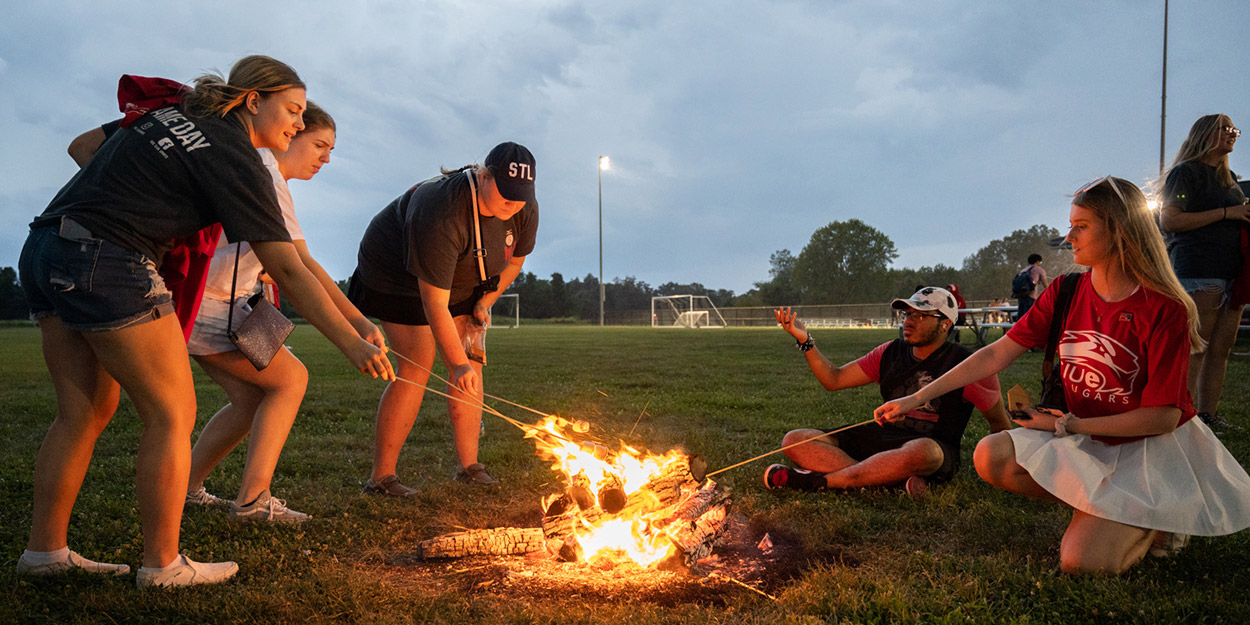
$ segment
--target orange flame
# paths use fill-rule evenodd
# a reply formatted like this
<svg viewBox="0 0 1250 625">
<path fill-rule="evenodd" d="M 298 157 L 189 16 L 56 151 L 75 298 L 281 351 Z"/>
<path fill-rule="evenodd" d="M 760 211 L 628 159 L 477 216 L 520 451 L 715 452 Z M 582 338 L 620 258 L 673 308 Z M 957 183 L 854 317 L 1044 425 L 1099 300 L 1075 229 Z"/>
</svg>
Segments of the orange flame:
<svg viewBox="0 0 1250 625">
<path fill-rule="evenodd" d="M 600 493 L 605 487 L 619 489 L 628 497 L 635 496 L 649 482 L 686 456 L 680 450 L 673 450 L 663 455 L 649 454 L 622 443 L 616 452 L 595 443 L 581 444 L 572 440 L 569 431 L 584 433 L 589 429 L 585 422 L 571 421 L 555 416 L 549 416 L 526 436 L 534 439 L 539 455 L 551 461 L 551 468 L 564 475 L 570 487 L 584 479 L 596 506 L 601 506 Z M 661 512 L 606 515 L 596 524 L 581 519 L 581 526 L 572 533 L 582 550 L 582 560 L 589 562 L 607 560 L 613 562 L 629 560 L 643 567 L 654 566 L 675 551 L 668 527 L 671 523 Z M 544 498 L 542 504 L 545 511 L 561 494 Z M 654 496 L 650 492 L 638 496 Z"/>
</svg>

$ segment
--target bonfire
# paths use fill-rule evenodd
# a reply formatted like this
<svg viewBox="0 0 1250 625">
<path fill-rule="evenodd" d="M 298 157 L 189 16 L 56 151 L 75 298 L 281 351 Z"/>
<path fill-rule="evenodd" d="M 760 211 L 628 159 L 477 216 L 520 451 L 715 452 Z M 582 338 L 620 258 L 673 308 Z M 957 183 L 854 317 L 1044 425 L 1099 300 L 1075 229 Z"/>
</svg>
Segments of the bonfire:
<svg viewBox="0 0 1250 625">
<path fill-rule="evenodd" d="M 544 551 L 563 560 L 608 566 L 629 561 L 643 568 L 693 568 L 709 554 L 727 528 L 731 501 L 728 490 L 706 477 L 706 462 L 677 449 L 657 455 L 621 443 L 616 450 L 588 440 L 589 424 L 548 415 L 541 423 L 526 428 L 526 437 L 534 441 L 538 455 L 551 463 L 551 469 L 563 477 L 564 490 L 541 498 L 542 528 L 502 528 L 456 532 L 421 542 L 420 553 L 423 558 L 462 557 L 472 555 L 509 555 Z"/>
</svg>

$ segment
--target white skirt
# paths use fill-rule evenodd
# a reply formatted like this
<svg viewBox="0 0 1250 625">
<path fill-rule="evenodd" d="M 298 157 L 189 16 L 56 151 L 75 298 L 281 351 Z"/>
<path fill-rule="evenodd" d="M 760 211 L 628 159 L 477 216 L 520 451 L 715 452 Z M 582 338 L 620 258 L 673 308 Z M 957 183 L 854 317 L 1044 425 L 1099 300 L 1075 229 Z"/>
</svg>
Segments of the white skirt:
<svg viewBox="0 0 1250 625">
<path fill-rule="evenodd" d="M 1056 437 L 1053 433 L 1023 428 L 1008 430 L 1015 448 L 1016 460 L 1040 486 L 1069 505 L 1089 514 L 1132 526 L 1184 534 L 1206 536 L 1225 535 L 1250 527 L 1250 476 L 1200 419 L 1193 418 L 1172 432 L 1120 445 L 1107 445 L 1082 434 Z"/>
</svg>

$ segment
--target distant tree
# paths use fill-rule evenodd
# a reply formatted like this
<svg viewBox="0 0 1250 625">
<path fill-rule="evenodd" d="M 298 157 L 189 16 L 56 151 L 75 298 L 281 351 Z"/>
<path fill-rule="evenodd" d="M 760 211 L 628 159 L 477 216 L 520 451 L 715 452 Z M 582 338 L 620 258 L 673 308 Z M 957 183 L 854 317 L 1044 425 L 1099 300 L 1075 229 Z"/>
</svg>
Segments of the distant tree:
<svg viewBox="0 0 1250 625">
<path fill-rule="evenodd" d="M 964 282 L 960 285 L 965 299 L 994 299 L 1010 297 L 1011 293 L 1010 285 L 1012 277 L 1024 267 L 1030 254 L 1037 253 L 1043 256 L 1043 266 L 1051 277 L 1074 269 L 1071 250 L 1050 248 L 1050 241 L 1061 236 L 1058 230 L 1044 225 L 1035 225 L 1026 230 L 1017 230 L 1003 238 L 994 240 L 964 260 L 962 271 Z"/>
<path fill-rule="evenodd" d="M 11 267 L 0 267 L 0 319 L 22 319 L 27 318 L 29 312 L 22 288 L 18 282 L 17 272 Z"/>
<path fill-rule="evenodd" d="M 800 294 L 794 283 L 794 275 L 797 259 L 787 248 L 774 252 L 770 257 L 770 281 L 755 283 L 752 298 L 759 303 L 750 305 L 771 305 L 776 306 L 800 303 Z"/>
<path fill-rule="evenodd" d="M 605 309 L 617 313 L 638 310 L 649 310 L 652 296 L 656 294 L 647 282 L 637 280 L 633 275 L 625 278 L 615 278 L 611 284 L 607 286 L 606 292 Z"/>
<path fill-rule="evenodd" d="M 835 221 L 817 230 L 796 260 L 793 281 L 799 292 L 803 303 L 858 303 L 880 301 L 889 294 L 889 285 L 883 283 L 889 267 L 898 254 L 892 241 L 883 233 L 857 219 Z"/>
<path fill-rule="evenodd" d="M 907 268 L 890 270 L 886 281 L 890 286 L 891 297 L 906 297 L 914 293 L 916 286 L 937 286 L 944 287 L 949 284 L 958 284 L 962 293 L 964 289 L 963 280 L 963 272 L 956 268 L 947 266 L 940 263 L 932 267 L 924 266 L 918 269 Z"/>
</svg>

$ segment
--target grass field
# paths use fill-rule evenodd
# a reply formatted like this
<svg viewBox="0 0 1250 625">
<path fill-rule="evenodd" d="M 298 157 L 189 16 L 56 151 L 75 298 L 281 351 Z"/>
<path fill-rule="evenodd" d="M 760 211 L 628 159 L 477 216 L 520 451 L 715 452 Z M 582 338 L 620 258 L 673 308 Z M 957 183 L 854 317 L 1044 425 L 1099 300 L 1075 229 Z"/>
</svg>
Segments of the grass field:
<svg viewBox="0 0 1250 625">
<path fill-rule="evenodd" d="M 35 328 L 0 327 L 0 495 L 0 585 L 0 622 L 115 623 L 153 622 L 536 623 L 1120 623 L 1250 623 L 1250 533 L 1194 540 L 1176 559 L 1148 560 L 1120 578 L 1070 577 L 1057 572 L 1058 542 L 1069 515 L 1063 509 L 997 491 L 975 477 L 970 457 L 974 441 L 988 432 L 984 421 L 974 414 L 965 442 L 961 475 L 920 502 L 891 490 L 781 495 L 763 490 L 759 476 L 768 459 L 725 473 L 723 481 L 735 491 L 735 507 L 757 539 L 765 530 L 792 548 L 792 559 L 766 586 L 773 599 L 736 586 L 664 596 L 604 586 L 599 593 L 509 593 L 486 577 L 493 563 L 435 568 L 410 558 L 417 541 L 456 529 L 536 525 L 539 498 L 560 488 L 557 479 L 513 426 L 488 415 L 481 455 L 504 486 L 478 489 L 455 483 L 445 400 L 429 396 L 401 458 L 400 476 L 420 493 L 408 500 L 384 500 L 359 493 L 370 466 L 373 415 L 383 384 L 356 374 L 315 330 L 302 325 L 289 343 L 311 372 L 309 391 L 280 463 L 272 490 L 295 508 L 317 517 L 296 528 L 230 523 L 220 511 L 190 510 L 183 519 L 182 549 L 195 559 L 236 559 L 242 572 L 222 586 L 165 591 L 136 589 L 132 578 L 19 579 L 13 569 L 28 534 L 33 458 L 55 410 Z M 770 451 L 788 429 L 799 426 L 831 427 L 865 419 L 880 401 L 875 386 L 829 394 L 819 388 L 789 337 L 777 329 L 673 330 L 526 325 L 491 332 L 487 392 L 542 410 L 587 419 L 600 434 L 628 436 L 629 443 L 662 452 L 677 445 L 706 456 L 712 470 Z M 140 541 L 133 483 L 139 426 L 127 399 L 100 440 L 72 520 L 69 545 L 89 557 L 139 565 Z M 819 347 L 835 361 L 847 362 L 894 335 L 888 331 L 816 330 Z M 1247 358 L 1233 358 L 1222 411 L 1232 422 L 1250 425 Z M 211 492 L 233 495 L 243 459 L 237 449 L 206 482 Z M 1027 354 L 1001 377 L 1004 388 L 1019 382 L 1036 391 L 1041 355 Z M 196 369 L 200 427 L 223 402 L 223 394 Z M 1250 434 L 1241 430 L 1223 438 L 1238 460 L 1250 463 Z M 525 422 L 538 417 L 501 406 L 502 412 Z M 612 576 L 587 567 L 577 576 Z"/>
</svg>

